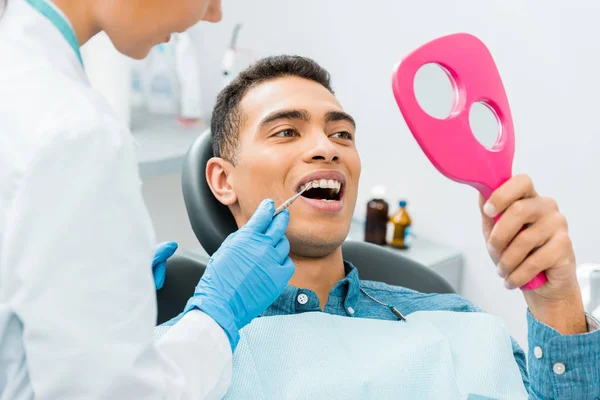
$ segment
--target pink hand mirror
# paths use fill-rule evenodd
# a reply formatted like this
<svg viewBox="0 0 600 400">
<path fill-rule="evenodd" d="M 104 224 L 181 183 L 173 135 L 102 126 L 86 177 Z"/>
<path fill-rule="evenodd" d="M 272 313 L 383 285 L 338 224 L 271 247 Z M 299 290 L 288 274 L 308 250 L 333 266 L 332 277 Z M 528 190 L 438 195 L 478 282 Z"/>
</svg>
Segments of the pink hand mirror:
<svg viewBox="0 0 600 400">
<path fill-rule="evenodd" d="M 469 34 L 459 33 L 435 39 L 412 52 L 397 65 L 393 74 L 393 92 L 402 114 L 411 132 L 430 161 L 443 175 L 457 182 L 472 186 L 488 199 L 493 191 L 511 178 L 515 143 L 513 124 L 508 101 L 499 72 L 487 47 L 477 38 Z M 453 91 L 453 102 L 449 116 L 443 119 L 430 116 L 421 106 L 417 100 L 414 88 L 415 76 L 422 66 L 435 63 L 443 69 L 452 83 Z M 473 104 L 482 103 L 492 111 L 499 125 L 499 133 L 493 145 L 487 148 L 478 141 L 471 128 L 469 113 Z M 542 286 L 547 282 L 545 273 L 541 273 L 520 289 L 533 290 Z"/>
</svg>

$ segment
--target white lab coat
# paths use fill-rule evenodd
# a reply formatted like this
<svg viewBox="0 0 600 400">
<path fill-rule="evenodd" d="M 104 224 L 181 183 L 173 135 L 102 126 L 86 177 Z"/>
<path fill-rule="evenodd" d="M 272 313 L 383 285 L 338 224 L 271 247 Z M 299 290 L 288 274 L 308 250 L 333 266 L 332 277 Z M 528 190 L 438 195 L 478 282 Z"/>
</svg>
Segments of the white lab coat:
<svg viewBox="0 0 600 400">
<path fill-rule="evenodd" d="M 118 122 L 104 100 L 92 90 L 73 50 L 50 22 L 23 0 L 9 0 L 7 10 L 0 20 L 0 399 L 181 399 L 220 398 L 227 390 L 231 377 L 231 349 L 225 333 L 211 318 L 199 311 L 190 312 L 157 343 L 153 339 L 156 317 L 156 303 L 151 268 L 155 239 L 149 215 L 143 202 L 132 137 L 127 128 Z"/>
</svg>

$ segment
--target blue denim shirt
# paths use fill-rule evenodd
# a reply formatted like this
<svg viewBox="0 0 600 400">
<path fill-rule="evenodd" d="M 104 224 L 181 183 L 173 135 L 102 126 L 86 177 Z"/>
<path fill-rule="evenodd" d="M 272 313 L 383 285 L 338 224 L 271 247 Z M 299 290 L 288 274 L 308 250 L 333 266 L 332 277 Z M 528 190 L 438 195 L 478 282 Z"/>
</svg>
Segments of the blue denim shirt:
<svg viewBox="0 0 600 400">
<path fill-rule="evenodd" d="M 597 321 L 588 315 L 588 325 L 590 332 L 586 334 L 564 336 L 552 328 L 536 320 L 531 314 L 527 312 L 528 326 L 529 368 L 527 364 L 525 353 L 513 339 L 513 353 L 522 375 L 523 381 L 531 399 L 600 399 L 600 332 Z M 393 306 L 406 316 L 417 311 L 445 310 L 459 312 L 480 312 L 483 311 L 467 300 L 455 294 L 425 294 L 401 287 L 393 286 L 378 282 L 360 280 L 357 269 L 346 261 L 346 277 L 338 282 L 330 292 L 328 300 L 323 311 L 329 314 L 359 318 L 368 318 L 384 320 L 397 320 L 398 318 L 389 308 L 376 302 L 361 292 L 361 288 L 378 301 Z M 321 311 L 318 297 L 313 291 L 305 289 L 287 286 L 281 295 L 261 316 L 285 315 L 316 311 Z"/>
</svg>

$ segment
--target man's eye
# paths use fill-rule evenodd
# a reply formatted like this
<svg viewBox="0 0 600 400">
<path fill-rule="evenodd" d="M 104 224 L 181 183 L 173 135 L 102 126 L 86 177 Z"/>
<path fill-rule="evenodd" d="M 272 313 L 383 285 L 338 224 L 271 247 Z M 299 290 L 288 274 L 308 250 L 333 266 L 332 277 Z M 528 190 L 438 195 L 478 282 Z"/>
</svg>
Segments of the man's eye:
<svg viewBox="0 0 600 400">
<path fill-rule="evenodd" d="M 291 129 L 287 129 L 279 132 L 274 135 L 276 137 L 294 137 L 299 136 L 299 133 L 295 130 Z"/>
<path fill-rule="evenodd" d="M 331 136 L 331 137 L 349 140 L 353 140 L 353 136 L 350 132 L 344 131 L 341 132 L 338 132 L 332 135 Z"/>
</svg>

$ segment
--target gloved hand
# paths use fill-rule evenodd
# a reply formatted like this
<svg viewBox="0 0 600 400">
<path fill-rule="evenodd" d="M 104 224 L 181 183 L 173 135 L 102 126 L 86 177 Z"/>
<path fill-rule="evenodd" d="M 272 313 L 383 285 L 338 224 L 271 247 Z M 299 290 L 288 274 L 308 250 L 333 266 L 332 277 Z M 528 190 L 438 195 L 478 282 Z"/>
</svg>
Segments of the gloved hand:
<svg viewBox="0 0 600 400">
<path fill-rule="evenodd" d="M 156 290 L 161 289 L 164 283 L 166 272 L 167 259 L 172 256 L 177 249 L 179 245 L 175 242 L 164 242 L 156 245 L 155 255 L 152 264 L 152 269 Z"/>
<path fill-rule="evenodd" d="M 260 314 L 277 299 L 294 273 L 295 267 L 289 256 L 290 246 L 285 234 L 289 221 L 289 211 L 285 210 L 273 218 L 275 208 L 272 200 L 264 200 L 246 225 L 228 237 L 210 259 L 205 272 L 196 288 L 194 296 L 188 301 L 184 313 L 196 307 L 211 317 L 225 330 L 234 352 L 239 340 L 239 330 Z"/>
</svg>

